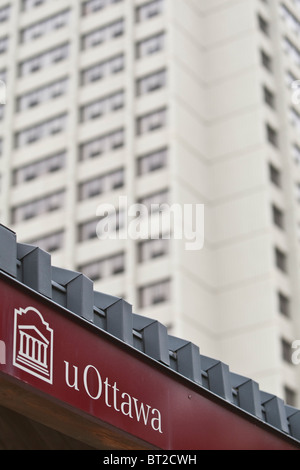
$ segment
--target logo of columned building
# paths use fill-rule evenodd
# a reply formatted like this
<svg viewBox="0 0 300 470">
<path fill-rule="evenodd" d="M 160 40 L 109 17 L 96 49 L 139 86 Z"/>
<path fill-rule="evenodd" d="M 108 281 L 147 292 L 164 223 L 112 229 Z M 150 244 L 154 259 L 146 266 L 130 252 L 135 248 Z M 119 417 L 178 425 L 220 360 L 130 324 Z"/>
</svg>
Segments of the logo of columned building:
<svg viewBox="0 0 300 470">
<path fill-rule="evenodd" d="M 52 384 L 53 378 L 53 331 L 38 310 L 32 307 L 15 309 L 14 326 L 14 341 L 13 362 L 14 366 L 42 380 Z"/>
</svg>

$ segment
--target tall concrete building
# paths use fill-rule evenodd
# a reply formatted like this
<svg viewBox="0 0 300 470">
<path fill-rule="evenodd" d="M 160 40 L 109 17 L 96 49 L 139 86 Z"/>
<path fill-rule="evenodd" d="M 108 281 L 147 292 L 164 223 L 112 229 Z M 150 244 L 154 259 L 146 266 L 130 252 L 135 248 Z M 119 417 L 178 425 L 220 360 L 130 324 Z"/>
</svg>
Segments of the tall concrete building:
<svg viewBox="0 0 300 470">
<path fill-rule="evenodd" d="M 300 0 L 0 0 L 0 77 L 6 84 L 6 104 L 0 107 L 1 222 L 16 231 L 19 241 L 36 244 L 51 253 L 53 265 L 83 272 L 94 281 L 97 290 L 123 297 L 133 304 L 134 311 L 156 319 L 168 326 L 171 334 L 191 340 L 200 346 L 201 352 L 227 362 L 232 370 L 258 380 L 261 388 L 283 397 L 299 407 L 300 368 L 292 363 L 292 342 L 300 338 L 299 240 L 300 236 L 300 107 L 296 89 L 291 88 L 300 77 Z M 136 240 L 130 237 L 101 240 L 97 237 L 100 207 L 108 202 L 121 210 L 116 233 L 124 232 L 124 208 L 120 207 L 120 196 L 126 196 L 128 206 L 141 202 L 147 207 L 154 203 L 205 205 L 205 240 L 203 250 L 186 250 L 186 240 L 162 239 Z"/>
</svg>

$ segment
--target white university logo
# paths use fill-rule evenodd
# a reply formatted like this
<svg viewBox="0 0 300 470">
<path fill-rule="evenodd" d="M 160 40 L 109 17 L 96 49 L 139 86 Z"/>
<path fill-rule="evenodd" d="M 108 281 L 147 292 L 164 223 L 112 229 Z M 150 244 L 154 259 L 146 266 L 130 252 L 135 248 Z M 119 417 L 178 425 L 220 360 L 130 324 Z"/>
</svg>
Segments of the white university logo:
<svg viewBox="0 0 300 470">
<path fill-rule="evenodd" d="M 14 328 L 14 339 L 13 362 L 14 366 L 42 380 L 52 384 L 53 378 L 53 331 L 38 310 L 32 307 L 15 309 Z"/>
</svg>

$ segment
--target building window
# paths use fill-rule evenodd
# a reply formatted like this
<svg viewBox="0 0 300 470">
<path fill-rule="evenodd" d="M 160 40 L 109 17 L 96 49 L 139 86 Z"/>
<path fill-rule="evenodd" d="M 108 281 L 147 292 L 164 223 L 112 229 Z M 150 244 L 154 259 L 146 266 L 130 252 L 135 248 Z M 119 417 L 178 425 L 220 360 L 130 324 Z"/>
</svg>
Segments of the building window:
<svg viewBox="0 0 300 470">
<path fill-rule="evenodd" d="M 169 245 L 170 247 L 169 239 L 165 239 L 161 237 L 162 238 L 147 240 L 139 243 L 138 248 L 138 259 L 140 263 L 155 259 L 167 255 L 169 251 Z"/>
<path fill-rule="evenodd" d="M 297 403 L 296 404 L 297 395 L 295 391 L 290 388 L 286 386 L 284 388 L 284 400 L 287 405 L 294 407 L 296 407 Z"/>
<path fill-rule="evenodd" d="M 79 188 L 79 199 L 82 200 L 88 199 L 102 194 L 106 192 L 120 188 L 124 186 L 124 171 L 125 170 L 121 169 L 116 171 L 103 175 L 81 184 Z"/>
<path fill-rule="evenodd" d="M 47 18 L 46 19 L 33 24 L 25 28 L 21 32 L 21 42 L 26 43 L 39 38 L 43 36 L 67 25 L 69 21 L 70 17 L 70 10 L 66 10 Z"/>
<path fill-rule="evenodd" d="M 83 50 L 89 49 L 89 48 L 97 46 L 105 42 L 121 36 L 124 34 L 125 26 L 124 20 L 122 19 L 109 24 L 97 29 L 84 35 L 82 39 L 82 46 Z"/>
<path fill-rule="evenodd" d="M 261 31 L 268 36 L 270 31 L 269 30 L 269 24 L 265 18 L 264 18 L 260 15 L 258 15 L 258 24 L 260 31 Z"/>
<path fill-rule="evenodd" d="M 284 51 L 293 61 L 296 65 L 300 65 L 300 50 L 286 37 L 285 36 L 283 43 Z"/>
<path fill-rule="evenodd" d="M 41 54 L 32 57 L 20 63 L 19 68 L 19 75 L 24 76 L 28 75 L 32 73 L 35 73 L 45 68 L 55 64 L 64 60 L 68 57 L 69 53 L 69 45 L 67 43 L 56 47 Z"/>
<path fill-rule="evenodd" d="M 137 95 L 139 96 L 153 92 L 165 87 L 167 79 L 167 74 L 165 69 L 164 69 L 141 78 L 137 80 Z"/>
<path fill-rule="evenodd" d="M 293 108 L 291 108 L 290 111 L 290 118 L 291 124 L 295 127 L 297 132 L 300 132 L 300 113 Z"/>
<path fill-rule="evenodd" d="M 280 292 L 278 294 L 278 304 L 279 312 L 285 316 L 288 317 L 290 317 L 290 301 L 288 297 Z"/>
<path fill-rule="evenodd" d="M 267 138 L 268 142 L 274 146 L 274 147 L 278 147 L 279 143 L 278 132 L 268 124 L 266 126 L 266 130 Z"/>
<path fill-rule="evenodd" d="M 148 196 L 143 197 L 139 199 L 138 203 L 144 205 L 147 209 L 152 214 L 156 213 L 162 210 L 164 205 L 169 203 L 169 194 L 168 190 L 162 190 L 164 191 L 159 191 Z"/>
<path fill-rule="evenodd" d="M 139 304 L 140 308 L 145 308 L 166 302 L 170 300 L 171 288 L 171 284 L 170 279 L 166 280 L 142 287 L 139 290 Z"/>
<path fill-rule="evenodd" d="M 294 144 L 292 149 L 294 162 L 298 165 L 300 165 L 300 147 L 296 144 Z"/>
<path fill-rule="evenodd" d="M 281 173 L 273 164 L 269 164 L 269 173 L 271 182 L 275 185 L 280 188 L 281 186 Z"/>
<path fill-rule="evenodd" d="M 146 3 L 138 7 L 136 12 L 137 22 L 142 22 L 150 19 L 159 15 L 163 12 L 164 4 L 164 0 L 153 0 L 151 1 Z"/>
<path fill-rule="evenodd" d="M 53 155 L 16 169 L 13 174 L 13 181 L 15 185 L 17 185 L 34 180 L 47 174 L 53 173 L 60 170 L 64 168 L 66 163 L 66 152 L 64 151 Z"/>
<path fill-rule="evenodd" d="M 13 209 L 12 214 L 12 219 L 13 223 L 19 223 L 36 217 L 44 214 L 58 210 L 62 208 L 64 203 L 64 191 L 61 191 L 36 200 L 30 202 L 17 207 Z"/>
<path fill-rule="evenodd" d="M 270 56 L 264 51 L 261 50 L 260 55 L 261 53 L 261 62 L 264 67 L 265 68 L 269 71 L 272 71 L 272 60 Z"/>
<path fill-rule="evenodd" d="M 0 79 L 2 83 L 0 83 L 0 118 L 1 121 L 4 117 L 5 113 L 5 105 L 1 103 L 5 102 L 6 96 L 5 97 L 6 93 L 5 87 L 3 90 L 3 82 L 5 84 L 7 81 L 7 74 L 6 70 L 0 70 Z M 2 84 L 2 87 L 1 85 Z"/>
<path fill-rule="evenodd" d="M 98 157 L 107 152 L 111 152 L 123 147 L 125 142 L 125 134 L 123 129 L 120 129 L 99 137 L 81 145 L 80 152 L 80 160 L 86 160 L 92 158 Z"/>
<path fill-rule="evenodd" d="M 275 263 L 278 269 L 283 272 L 286 273 L 288 269 L 287 262 L 287 255 L 281 250 L 277 248 L 275 248 Z"/>
<path fill-rule="evenodd" d="M 24 111 L 28 109 L 34 108 L 39 105 L 43 103 L 60 97 L 66 93 L 68 88 L 69 78 L 64 78 L 32 91 L 28 92 L 21 96 L 17 100 L 17 107 L 18 111 Z"/>
<path fill-rule="evenodd" d="M 94 220 L 89 221 L 79 225 L 78 238 L 78 242 L 82 242 L 90 240 L 97 238 L 97 225 L 99 221 L 98 219 L 94 219 Z"/>
<path fill-rule="evenodd" d="M 287 73 L 286 71 L 286 83 L 289 89 L 292 85 L 294 81 L 295 82 L 297 79 L 297 78 L 292 72 L 288 71 Z"/>
<path fill-rule="evenodd" d="M 22 0 L 22 9 L 23 11 L 27 11 L 33 8 L 35 8 L 44 4 L 49 0 Z"/>
<path fill-rule="evenodd" d="M 10 5 L 6 5 L 6 6 L 0 8 L 0 23 L 2 23 L 8 20 L 10 15 L 10 9 L 11 9 Z"/>
<path fill-rule="evenodd" d="M 102 98 L 86 105 L 81 108 L 81 118 L 82 122 L 94 119 L 99 118 L 108 113 L 116 111 L 123 108 L 125 103 L 125 95 L 123 91 L 118 91 L 104 98 Z"/>
<path fill-rule="evenodd" d="M 79 268 L 79 271 L 85 275 L 94 282 L 103 279 L 123 273 L 124 273 L 125 269 L 125 259 L 124 252 L 120 254 L 114 255 L 100 260 L 95 262 L 84 265 Z"/>
<path fill-rule="evenodd" d="M 167 165 L 168 151 L 167 149 L 163 149 L 151 153 L 144 156 L 139 157 L 137 161 L 137 172 L 139 176 L 164 168 Z"/>
<path fill-rule="evenodd" d="M 275 109 L 276 105 L 275 96 L 273 92 L 269 90 L 265 85 L 263 88 L 264 99 L 265 103 L 269 105 L 272 109 Z"/>
<path fill-rule="evenodd" d="M 97 238 L 97 237 L 101 239 L 102 236 L 108 237 L 110 233 L 114 233 L 117 232 L 124 227 L 124 219 L 125 215 L 123 211 L 117 211 L 116 213 L 112 213 L 102 217 L 85 222 L 79 225 L 78 240 L 82 242 L 90 240 Z M 105 233 L 100 232 L 104 227 Z M 104 224 L 101 227 L 101 222 Z"/>
<path fill-rule="evenodd" d="M 27 242 L 30 244 L 36 246 L 45 251 L 49 253 L 52 253 L 58 250 L 63 248 L 64 240 L 64 233 L 65 232 L 61 231 L 44 237 L 33 241 Z"/>
<path fill-rule="evenodd" d="M 162 32 L 145 39 L 137 43 L 137 58 L 142 58 L 154 54 L 163 50 L 165 46 L 165 33 Z"/>
<path fill-rule="evenodd" d="M 16 134 L 16 147 L 22 147 L 26 145 L 32 144 L 43 139 L 61 132 L 66 129 L 67 121 L 67 115 L 64 114 L 46 121 L 38 125 L 31 127 L 20 132 Z"/>
<path fill-rule="evenodd" d="M 101 10 L 107 6 L 119 3 L 124 0 L 89 0 L 84 2 L 82 6 L 83 6 L 82 13 L 85 16 Z"/>
<path fill-rule="evenodd" d="M 125 61 L 123 53 L 113 57 L 109 59 L 94 65 L 82 71 L 81 77 L 82 85 L 86 85 L 103 79 L 111 75 L 116 74 L 124 70 Z"/>
<path fill-rule="evenodd" d="M 292 364 L 292 346 L 290 342 L 282 338 L 281 341 L 282 355 L 282 359 L 289 364 Z"/>
<path fill-rule="evenodd" d="M 7 36 L 5 37 L 0 38 L 0 54 L 4 54 L 8 49 L 9 39 Z"/>
<path fill-rule="evenodd" d="M 5 106 L 1 104 L 0 105 L 0 121 L 4 118 L 5 110 Z"/>
<path fill-rule="evenodd" d="M 167 122 L 167 110 L 165 109 L 160 109 L 162 110 L 155 111 L 141 117 L 137 119 L 137 133 L 138 135 L 142 135 L 162 128 L 166 126 Z"/>
<path fill-rule="evenodd" d="M 277 207 L 278 206 L 273 205 L 272 207 L 272 211 L 273 221 L 276 226 L 281 229 L 284 229 L 284 214 L 282 210 Z"/>
</svg>

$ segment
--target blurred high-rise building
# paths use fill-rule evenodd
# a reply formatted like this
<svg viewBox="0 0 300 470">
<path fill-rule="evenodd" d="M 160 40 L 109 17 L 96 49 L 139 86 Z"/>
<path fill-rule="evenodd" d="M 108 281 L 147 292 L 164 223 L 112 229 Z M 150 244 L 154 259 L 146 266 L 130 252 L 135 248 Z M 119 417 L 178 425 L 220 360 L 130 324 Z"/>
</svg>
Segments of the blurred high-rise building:
<svg viewBox="0 0 300 470">
<path fill-rule="evenodd" d="M 52 264 L 82 272 L 94 281 L 96 290 L 123 297 L 132 304 L 135 312 L 157 319 L 168 326 L 170 333 L 192 341 L 199 346 L 202 354 L 216 357 L 230 365 L 231 370 L 251 377 L 260 382 L 260 387 L 284 397 L 289 403 L 299 406 L 300 368 L 292 363 L 292 342 L 300 338 L 300 108 L 297 81 L 300 77 L 300 0 L 0 0 L 0 78 L 6 85 L 6 104 L 0 106 L 0 126 L 1 222 L 17 232 L 19 241 L 37 245 L 52 254 Z M 96 230 L 99 219 L 98 208 L 107 203 L 118 206 L 120 196 L 126 196 L 129 206 L 135 203 L 199 204 L 205 206 L 205 242 L 203 250 L 185 250 L 185 240 L 163 239 L 136 240 L 132 238 L 99 240 Z"/>
</svg>

